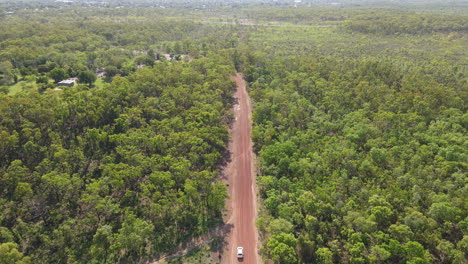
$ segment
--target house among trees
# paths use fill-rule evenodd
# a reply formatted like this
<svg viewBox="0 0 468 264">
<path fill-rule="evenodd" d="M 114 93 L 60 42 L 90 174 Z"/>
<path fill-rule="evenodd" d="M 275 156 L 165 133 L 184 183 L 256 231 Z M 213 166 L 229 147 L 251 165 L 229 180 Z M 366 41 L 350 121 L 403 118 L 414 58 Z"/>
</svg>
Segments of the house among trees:
<svg viewBox="0 0 468 264">
<path fill-rule="evenodd" d="M 96 77 L 98 78 L 102 78 L 106 76 L 107 75 L 106 71 L 102 69 L 98 69 L 96 72 Z"/>
<path fill-rule="evenodd" d="M 65 79 L 67 80 L 63 80 L 57 83 L 59 84 L 57 85 L 62 86 L 73 87 L 75 83 L 76 80 L 74 79 Z"/>
</svg>

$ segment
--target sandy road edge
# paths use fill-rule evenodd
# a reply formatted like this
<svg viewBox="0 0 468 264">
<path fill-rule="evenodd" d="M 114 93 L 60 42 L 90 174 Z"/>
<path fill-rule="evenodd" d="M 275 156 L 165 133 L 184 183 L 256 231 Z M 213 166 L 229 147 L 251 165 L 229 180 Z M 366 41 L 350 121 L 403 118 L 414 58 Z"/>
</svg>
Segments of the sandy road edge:
<svg viewBox="0 0 468 264">
<path fill-rule="evenodd" d="M 258 209 L 259 211 L 258 202 L 260 198 L 258 194 L 257 177 L 257 162 L 258 160 L 253 148 L 252 134 L 250 136 L 251 157 L 251 171 L 253 178 L 252 190 L 254 199 L 253 200 L 254 209 L 255 215 L 254 215 L 256 222 L 258 219 Z M 252 115 L 253 113 L 252 105 L 252 101 L 249 95 L 248 90 L 248 83 L 244 80 L 244 76 L 239 73 L 238 74 L 244 83 L 245 91 L 247 95 L 247 100 L 249 111 L 248 119 L 251 125 L 251 134 L 253 129 Z M 262 263 L 262 260 L 260 252 L 261 247 L 259 230 L 258 229 L 255 221 L 255 230 L 256 250 L 257 254 L 256 255 L 256 263 Z"/>
</svg>

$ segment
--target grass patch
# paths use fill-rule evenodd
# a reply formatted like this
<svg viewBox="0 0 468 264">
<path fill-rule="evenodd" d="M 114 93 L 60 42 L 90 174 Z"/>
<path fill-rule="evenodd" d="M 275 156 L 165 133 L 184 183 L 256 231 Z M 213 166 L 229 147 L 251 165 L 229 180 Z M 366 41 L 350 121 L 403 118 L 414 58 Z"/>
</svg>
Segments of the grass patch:
<svg viewBox="0 0 468 264">
<path fill-rule="evenodd" d="M 21 81 L 17 83 L 11 86 L 10 86 L 8 95 L 14 95 L 21 91 L 26 90 L 37 89 L 37 85 L 36 82 L 26 81 Z"/>
<path fill-rule="evenodd" d="M 104 78 L 97 78 L 94 84 L 95 88 L 103 88 L 103 87 L 105 83 Z"/>
<path fill-rule="evenodd" d="M 102 77 L 104 78 L 97 78 L 94 84 L 94 88 L 99 88 L 97 89 L 104 88 L 106 84 L 108 84 L 112 82 L 112 78 Z"/>
</svg>

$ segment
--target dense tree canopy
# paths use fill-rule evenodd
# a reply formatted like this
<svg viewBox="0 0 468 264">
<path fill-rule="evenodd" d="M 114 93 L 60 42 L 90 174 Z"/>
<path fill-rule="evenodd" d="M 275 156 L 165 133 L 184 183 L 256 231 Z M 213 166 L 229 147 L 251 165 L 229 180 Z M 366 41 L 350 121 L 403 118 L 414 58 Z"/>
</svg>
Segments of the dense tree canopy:
<svg viewBox="0 0 468 264">
<path fill-rule="evenodd" d="M 190 63 L 161 63 L 152 68 L 146 68 L 126 78 L 117 78 L 103 89 L 94 88 L 89 90 L 81 85 L 56 92 L 22 94 L 15 97 L 2 96 L 1 110 L 1 176 L 1 212 L 0 219 L 2 228 L 1 246 L 9 257 L 20 260 L 19 248 L 37 263 L 63 263 L 73 261 L 98 263 L 133 262 L 170 249 L 186 238 L 203 232 L 220 220 L 226 194 L 225 188 L 213 181 L 217 174 L 217 168 L 228 140 L 227 123 L 233 85 L 229 78 L 232 69 L 218 56 Z"/>
<path fill-rule="evenodd" d="M 407 62 L 404 68 L 400 67 L 402 61 L 389 57 L 336 58 L 331 56 L 311 55 L 272 58 L 253 55 L 255 63 L 248 76 L 255 104 L 253 137 L 256 151 L 260 157 L 262 175 L 258 178 L 261 196 L 268 214 L 259 219 L 258 226 L 266 234 L 266 255 L 277 263 L 428 263 L 434 261 L 444 263 L 462 263 L 466 261 L 464 242 L 466 238 L 467 204 L 466 188 L 467 184 L 468 144 L 466 107 L 468 86 L 466 80 L 449 73 L 443 77 L 420 70 L 420 61 Z M 279 236 L 292 236 L 298 242 L 289 244 L 277 242 Z M 434 71 L 445 71 L 436 67 Z"/>
</svg>

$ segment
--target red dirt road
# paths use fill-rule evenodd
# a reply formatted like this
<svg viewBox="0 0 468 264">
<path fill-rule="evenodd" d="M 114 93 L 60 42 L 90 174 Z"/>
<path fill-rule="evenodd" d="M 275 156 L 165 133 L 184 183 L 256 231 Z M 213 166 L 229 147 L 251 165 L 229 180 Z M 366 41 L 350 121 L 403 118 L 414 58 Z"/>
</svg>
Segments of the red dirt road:
<svg viewBox="0 0 468 264">
<path fill-rule="evenodd" d="M 249 98 L 246 89 L 245 83 L 241 75 L 237 74 L 233 78 L 238 86 L 235 95 L 237 102 L 234 106 L 235 119 L 231 131 L 231 140 L 229 148 L 231 152 L 231 161 L 226 168 L 225 175 L 229 184 L 228 216 L 226 223 L 232 227 L 226 239 L 227 245 L 222 256 L 221 263 L 226 264 L 242 262 L 248 264 L 261 263 L 261 259 L 258 253 L 258 233 L 255 224 L 257 217 L 257 209 L 255 179 L 251 135 L 251 110 Z M 237 260 L 237 247 L 241 245 L 244 249 L 244 260 Z"/>
</svg>

